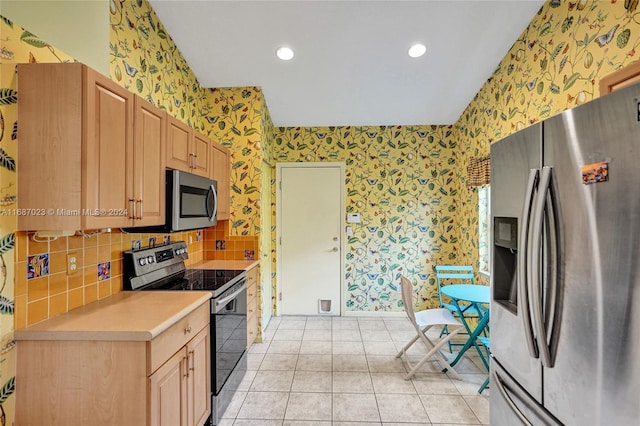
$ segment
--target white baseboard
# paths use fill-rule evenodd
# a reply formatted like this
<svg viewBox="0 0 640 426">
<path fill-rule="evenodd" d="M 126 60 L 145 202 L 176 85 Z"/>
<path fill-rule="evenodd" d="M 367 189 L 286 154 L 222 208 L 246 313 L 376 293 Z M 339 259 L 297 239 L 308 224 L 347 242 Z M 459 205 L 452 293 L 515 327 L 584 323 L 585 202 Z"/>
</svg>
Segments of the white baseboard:
<svg viewBox="0 0 640 426">
<path fill-rule="evenodd" d="M 346 311 L 344 317 L 371 317 L 375 318 L 382 317 L 388 318 L 397 317 L 406 317 L 406 312 L 383 312 L 377 311 L 379 312 L 363 311 Z"/>
</svg>

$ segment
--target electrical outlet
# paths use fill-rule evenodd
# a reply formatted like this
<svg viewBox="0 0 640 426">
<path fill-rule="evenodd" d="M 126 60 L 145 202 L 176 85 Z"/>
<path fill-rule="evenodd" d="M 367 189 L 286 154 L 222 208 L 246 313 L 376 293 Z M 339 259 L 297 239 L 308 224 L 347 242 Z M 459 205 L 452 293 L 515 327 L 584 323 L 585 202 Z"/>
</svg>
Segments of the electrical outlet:
<svg viewBox="0 0 640 426">
<path fill-rule="evenodd" d="M 70 275 L 76 273 L 78 270 L 78 256 L 77 252 L 69 252 L 71 253 L 67 253 L 67 274 Z"/>
</svg>

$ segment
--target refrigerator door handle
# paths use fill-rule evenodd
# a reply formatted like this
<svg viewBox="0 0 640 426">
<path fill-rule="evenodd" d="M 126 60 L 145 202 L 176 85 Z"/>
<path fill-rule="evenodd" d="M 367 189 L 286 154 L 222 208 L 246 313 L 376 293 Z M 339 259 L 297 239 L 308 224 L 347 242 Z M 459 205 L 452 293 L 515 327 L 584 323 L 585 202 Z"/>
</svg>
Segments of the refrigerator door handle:
<svg viewBox="0 0 640 426">
<path fill-rule="evenodd" d="M 531 295 L 532 299 L 532 310 L 535 330 L 538 340 L 538 346 L 541 360 L 544 366 L 549 368 L 553 367 L 544 320 L 542 304 L 542 298 L 540 276 L 540 254 L 542 239 L 544 210 L 550 185 L 552 168 L 547 165 L 542 169 L 538 191 L 538 195 L 533 212 L 533 218 L 531 254 L 531 261 L 529 265 Z"/>
<path fill-rule="evenodd" d="M 518 257 L 518 282 L 518 305 L 522 313 L 523 324 L 528 348 L 531 357 L 538 358 L 538 350 L 535 343 L 533 332 L 529 302 L 528 287 L 529 289 L 527 261 L 529 256 L 528 248 L 531 217 L 531 209 L 535 195 L 535 187 L 538 177 L 538 169 L 530 169 L 522 214 L 523 222 L 520 229 Z"/>
<path fill-rule="evenodd" d="M 527 409 L 531 410 L 531 414 L 537 418 L 535 424 L 542 424 L 550 426 L 560 426 L 563 424 L 543 407 L 537 404 L 523 388 L 494 360 L 492 364 L 491 374 L 492 382 L 497 388 L 499 392 L 514 413 L 524 425 L 531 426 L 532 422 L 526 416 L 518 407 L 509 393 L 523 404 Z"/>
<path fill-rule="evenodd" d="M 545 268 L 547 272 L 545 282 L 549 283 L 546 301 L 545 315 L 546 319 L 546 331 L 549 338 L 549 344 L 551 352 L 553 353 L 554 341 L 557 341 L 557 327 L 561 324 L 556 324 L 560 307 L 560 287 L 558 271 L 561 253 L 559 249 L 559 240 L 561 232 L 560 223 L 556 217 L 556 195 L 553 183 L 550 186 L 547 198 L 546 220 L 549 233 L 549 255 L 545 257 L 549 263 Z M 552 355 L 551 360 L 553 367 L 554 359 Z"/>
<path fill-rule="evenodd" d="M 494 370 L 491 375 L 493 376 L 492 383 L 496 384 L 496 386 L 500 393 L 511 409 L 513 413 L 517 416 L 522 423 L 527 426 L 532 426 L 532 424 L 518 408 L 509 395 L 506 389 L 502 379 L 500 375 Z"/>
</svg>

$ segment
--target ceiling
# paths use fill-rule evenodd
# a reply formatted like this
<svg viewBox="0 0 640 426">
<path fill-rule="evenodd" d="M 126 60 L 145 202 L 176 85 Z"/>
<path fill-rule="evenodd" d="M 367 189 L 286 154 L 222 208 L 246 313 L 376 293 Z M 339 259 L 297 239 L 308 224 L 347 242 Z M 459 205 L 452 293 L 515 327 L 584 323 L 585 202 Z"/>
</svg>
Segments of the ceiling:
<svg viewBox="0 0 640 426">
<path fill-rule="evenodd" d="M 360 125 L 451 124 L 455 122 L 544 3 L 540 0 L 410 1 L 361 1 L 301 0 L 295 1 L 149 0 L 154 9 L 203 87 L 258 86 L 262 88 L 274 125 L 278 127 Z M 275 50 L 282 45 L 290 46 L 296 54 L 290 62 L 276 59 Z M 419 58 L 408 57 L 408 48 L 417 41 L 426 45 L 427 53 Z"/>
</svg>

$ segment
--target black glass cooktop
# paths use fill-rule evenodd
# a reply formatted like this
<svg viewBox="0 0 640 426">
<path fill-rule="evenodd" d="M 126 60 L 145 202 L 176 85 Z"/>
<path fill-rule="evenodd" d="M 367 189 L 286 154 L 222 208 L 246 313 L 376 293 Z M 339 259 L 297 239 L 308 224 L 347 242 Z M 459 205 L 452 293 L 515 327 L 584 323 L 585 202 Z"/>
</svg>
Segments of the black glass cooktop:
<svg viewBox="0 0 640 426">
<path fill-rule="evenodd" d="M 196 290 L 217 291 L 234 281 L 236 281 L 246 272 L 242 270 L 216 270 L 194 269 L 186 269 L 184 273 L 170 279 L 152 284 L 144 288 L 144 290 L 174 290 L 191 291 Z"/>
<path fill-rule="evenodd" d="M 146 247 L 142 249 L 124 251 L 124 290 L 203 290 L 212 292 L 214 298 L 243 280 L 247 272 L 243 270 L 225 270 L 191 269 L 185 268 L 185 261 L 188 257 L 187 244 L 183 241 L 177 241 L 157 246 Z"/>
</svg>

